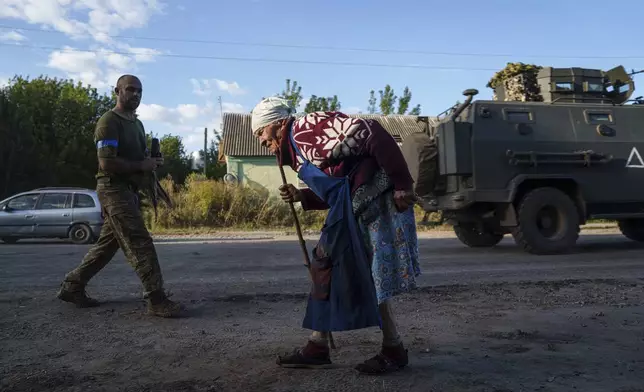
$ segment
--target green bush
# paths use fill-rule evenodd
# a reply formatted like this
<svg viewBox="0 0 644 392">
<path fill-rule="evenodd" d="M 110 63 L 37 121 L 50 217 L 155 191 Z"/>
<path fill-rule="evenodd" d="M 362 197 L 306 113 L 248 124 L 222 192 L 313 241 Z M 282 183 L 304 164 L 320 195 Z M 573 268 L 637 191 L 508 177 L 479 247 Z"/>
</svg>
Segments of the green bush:
<svg viewBox="0 0 644 392">
<path fill-rule="evenodd" d="M 234 229 L 247 230 L 294 229 L 294 223 L 289 205 L 277 197 L 243 186 L 228 185 L 220 181 L 206 179 L 203 175 L 193 173 L 186 180 L 184 185 L 175 184 L 171 178 L 162 179 L 161 184 L 173 201 L 175 208 L 169 209 L 161 202 L 158 207 L 158 217 L 155 222 L 153 208 L 145 207 L 146 224 L 154 232 L 173 230 L 185 231 L 198 230 L 223 230 Z M 303 230 L 318 230 L 322 227 L 328 211 L 304 211 L 296 204 L 299 222 Z M 416 206 L 416 214 L 418 222 L 422 222 L 424 215 L 420 207 Z M 429 219 L 436 220 L 436 216 Z"/>
</svg>

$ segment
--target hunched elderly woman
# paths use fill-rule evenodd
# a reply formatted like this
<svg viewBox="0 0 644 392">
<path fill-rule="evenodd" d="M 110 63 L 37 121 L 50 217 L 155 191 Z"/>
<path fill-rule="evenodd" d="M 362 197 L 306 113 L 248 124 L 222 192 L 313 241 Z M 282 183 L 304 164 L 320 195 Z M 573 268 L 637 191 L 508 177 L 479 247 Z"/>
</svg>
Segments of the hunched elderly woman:
<svg viewBox="0 0 644 392">
<path fill-rule="evenodd" d="M 352 118 L 340 112 L 314 112 L 298 118 L 287 100 L 271 96 L 260 101 L 252 111 L 252 132 L 262 145 L 278 156 L 279 165 L 291 167 L 308 187 L 300 190 L 291 184 L 280 186 L 281 198 L 288 202 L 300 202 L 304 210 L 329 210 L 318 244 L 314 249 L 310 269 L 313 282 L 303 326 L 313 331 L 306 345 L 277 360 L 279 366 L 312 368 L 330 366 L 329 332 L 353 330 L 377 326 L 383 331 L 382 346 L 378 354 L 357 365 L 356 369 L 361 373 L 380 374 L 404 368 L 408 363 L 408 355 L 398 331 L 392 311 L 392 297 L 416 289 L 416 277 L 420 275 L 415 217 L 413 209 L 416 198 L 412 190 L 413 181 L 398 145 L 393 138 L 376 120 Z"/>
</svg>

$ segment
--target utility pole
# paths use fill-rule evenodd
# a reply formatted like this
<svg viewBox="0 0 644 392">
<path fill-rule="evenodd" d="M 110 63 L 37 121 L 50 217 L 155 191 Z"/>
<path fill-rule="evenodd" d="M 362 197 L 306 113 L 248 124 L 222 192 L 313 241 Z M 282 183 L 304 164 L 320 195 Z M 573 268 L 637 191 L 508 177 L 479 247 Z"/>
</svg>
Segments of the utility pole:
<svg viewBox="0 0 644 392">
<path fill-rule="evenodd" d="M 218 100 L 220 107 L 220 119 L 221 119 L 219 131 L 220 132 L 219 134 L 221 137 L 221 132 L 223 132 L 223 106 L 221 98 L 221 96 L 218 96 Z"/>
<path fill-rule="evenodd" d="M 207 148 L 208 146 L 207 141 L 208 137 L 207 132 L 207 126 L 204 130 L 204 145 L 203 164 L 204 162 L 203 173 L 205 177 L 207 174 L 207 154 L 208 150 Z"/>
</svg>

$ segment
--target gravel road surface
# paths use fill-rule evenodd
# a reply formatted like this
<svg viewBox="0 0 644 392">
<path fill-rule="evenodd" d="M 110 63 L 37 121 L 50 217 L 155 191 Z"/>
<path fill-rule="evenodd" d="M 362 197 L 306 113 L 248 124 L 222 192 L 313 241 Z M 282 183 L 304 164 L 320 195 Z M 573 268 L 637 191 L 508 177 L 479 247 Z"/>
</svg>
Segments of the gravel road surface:
<svg viewBox="0 0 644 392">
<path fill-rule="evenodd" d="M 573 254 L 546 257 L 523 254 L 509 238 L 493 249 L 471 250 L 453 238 L 421 238 L 422 274 L 419 291 L 396 300 L 400 329 L 411 356 L 409 369 L 383 377 L 358 376 L 351 366 L 377 352 L 381 333 L 376 329 L 334 334 L 338 349 L 332 353 L 336 368 L 328 370 L 285 370 L 275 366 L 275 356 L 303 344 L 308 333 L 300 328 L 308 283 L 297 239 L 286 237 L 256 236 L 182 240 L 158 239 L 157 245 L 168 290 L 187 307 L 187 318 L 167 320 L 145 317 L 138 280 L 120 253 L 92 282 L 87 292 L 105 304 L 94 309 L 77 309 L 54 298 L 63 275 L 78 264 L 88 247 L 50 242 L 27 242 L 0 246 L 0 387 L 2 391 L 470 391 L 558 391 L 644 392 L 644 262 L 641 257 L 644 247 L 619 235 L 583 235 Z"/>
</svg>

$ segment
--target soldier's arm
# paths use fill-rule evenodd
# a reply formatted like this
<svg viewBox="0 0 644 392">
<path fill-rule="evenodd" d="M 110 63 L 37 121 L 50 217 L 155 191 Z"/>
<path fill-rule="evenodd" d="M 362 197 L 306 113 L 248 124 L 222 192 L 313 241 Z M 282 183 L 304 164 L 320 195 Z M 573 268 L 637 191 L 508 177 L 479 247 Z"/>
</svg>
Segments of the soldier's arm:
<svg viewBox="0 0 644 392">
<path fill-rule="evenodd" d="M 112 118 L 100 118 L 96 127 L 95 134 L 97 153 L 99 165 L 101 170 L 109 173 L 120 174 L 127 174 L 142 171 L 142 162 L 134 161 L 130 161 L 117 156 L 119 145 L 119 127 L 117 122 Z"/>
</svg>

